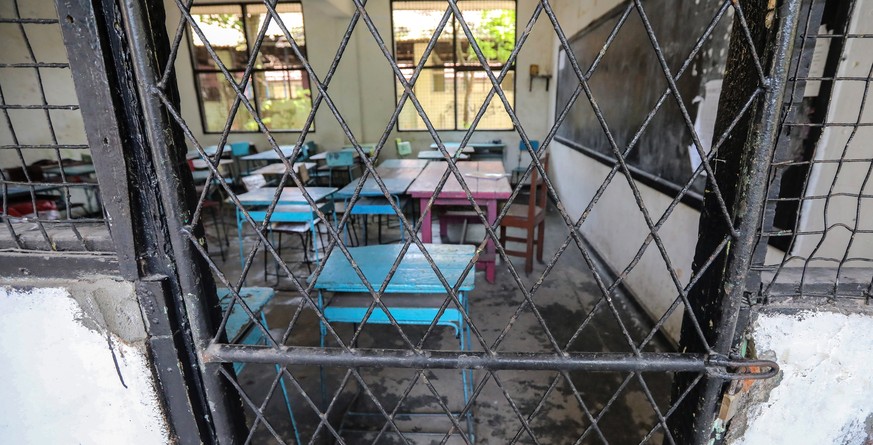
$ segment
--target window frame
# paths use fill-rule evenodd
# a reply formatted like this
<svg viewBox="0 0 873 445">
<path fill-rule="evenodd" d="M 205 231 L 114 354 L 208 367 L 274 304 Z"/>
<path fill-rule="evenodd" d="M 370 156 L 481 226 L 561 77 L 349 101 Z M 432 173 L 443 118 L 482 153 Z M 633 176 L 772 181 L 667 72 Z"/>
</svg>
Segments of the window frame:
<svg viewBox="0 0 873 445">
<path fill-rule="evenodd" d="M 207 125 L 203 97 L 201 93 L 200 74 L 222 74 L 221 70 L 217 68 L 211 69 L 198 68 L 194 52 L 193 33 L 188 23 L 185 30 L 187 35 L 189 56 L 194 81 L 202 134 L 222 134 L 224 130 L 208 130 Z M 309 77 L 303 64 L 298 68 L 270 69 L 252 67 L 251 74 L 248 84 L 252 89 L 252 105 L 260 116 L 260 103 L 258 89 L 255 85 L 255 76 L 259 73 L 300 71 L 304 76 Z M 193 6 L 239 6 L 242 16 L 246 15 L 248 6 L 263 5 L 263 2 L 255 0 L 239 0 L 199 4 Z M 309 38 L 306 33 L 306 19 L 302 0 L 278 0 L 276 4 L 300 4 L 304 38 L 307 43 L 303 50 L 308 62 L 308 44 Z M 242 20 L 243 31 L 246 47 L 246 52 L 251 56 L 251 46 L 246 20 Z M 284 129 L 270 128 L 270 133 L 301 133 L 304 129 Z M 260 134 L 262 130 L 238 130 L 230 129 L 228 134 Z M 228 68 L 227 71 L 232 74 L 245 72 L 245 68 Z M 316 133 L 315 119 L 313 120 L 307 133 Z M 312 107 L 312 97 L 310 93 L 310 111 Z M 241 104 L 239 108 L 245 108 Z"/>
<path fill-rule="evenodd" d="M 459 127 L 458 86 L 457 73 L 467 71 L 478 71 L 485 72 L 484 68 L 480 65 L 468 68 L 457 64 L 457 60 L 453 59 L 453 67 L 455 74 L 453 78 L 453 116 L 454 124 L 452 128 L 433 128 L 437 131 L 468 131 L 469 128 Z M 399 69 L 397 58 L 397 43 L 395 34 L 394 19 L 395 2 L 413 3 L 417 1 L 425 2 L 430 0 L 389 0 L 389 15 L 391 31 L 392 56 Z M 516 110 L 517 96 L 517 57 L 510 66 L 512 74 L 512 108 Z M 450 21 L 446 24 L 446 28 L 452 26 L 452 42 L 453 48 L 457 48 L 458 35 L 455 31 L 456 18 L 453 14 Z M 474 131 L 513 131 L 515 127 L 511 124 L 506 128 L 484 128 L 477 125 Z M 406 133 L 425 132 L 429 129 L 404 129 L 400 127 L 400 119 L 394 125 L 397 132 Z M 515 40 L 516 46 L 518 41 L 518 0 L 509 0 L 515 5 Z M 394 103 L 396 108 L 399 100 L 398 78 L 392 76 L 395 99 Z M 446 66 L 429 66 L 425 65 L 422 69 L 419 78 L 429 71 L 444 70 Z M 502 70 L 507 64 L 502 64 L 497 67 L 492 67 L 492 72 Z M 496 101 L 500 104 L 499 98 L 492 98 L 491 104 Z M 408 100 L 404 107 L 410 104 Z M 455 54 L 453 50 L 453 58 Z"/>
</svg>

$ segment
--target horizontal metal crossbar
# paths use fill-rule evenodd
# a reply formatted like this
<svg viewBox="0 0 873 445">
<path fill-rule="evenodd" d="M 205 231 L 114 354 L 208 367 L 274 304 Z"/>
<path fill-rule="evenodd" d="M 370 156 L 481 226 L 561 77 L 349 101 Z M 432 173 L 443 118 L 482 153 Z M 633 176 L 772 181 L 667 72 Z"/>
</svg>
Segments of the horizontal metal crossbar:
<svg viewBox="0 0 873 445">
<path fill-rule="evenodd" d="M 436 369 L 453 369 L 512 370 L 617 372 L 703 372 L 726 379 L 764 379 L 774 376 L 780 370 L 777 363 L 767 360 L 731 359 L 714 355 L 679 353 L 643 352 L 638 355 L 629 353 L 573 352 L 564 354 L 511 352 L 489 354 L 485 352 L 430 350 L 415 352 L 407 350 L 377 349 L 346 350 L 339 348 L 299 347 L 271 347 L 230 344 L 213 344 L 202 353 L 205 362 L 238 363 L 258 363 L 313 366 Z M 743 368 L 766 368 L 761 371 L 737 372 Z"/>
</svg>

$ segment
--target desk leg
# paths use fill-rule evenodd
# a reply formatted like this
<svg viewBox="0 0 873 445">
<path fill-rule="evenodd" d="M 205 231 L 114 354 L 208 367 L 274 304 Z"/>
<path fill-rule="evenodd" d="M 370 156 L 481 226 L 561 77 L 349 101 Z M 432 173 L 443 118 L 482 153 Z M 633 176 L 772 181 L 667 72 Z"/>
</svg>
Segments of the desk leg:
<svg viewBox="0 0 873 445">
<path fill-rule="evenodd" d="M 243 222 L 241 216 L 241 211 L 238 207 L 236 210 L 237 227 L 238 231 L 238 237 L 239 247 L 241 266 L 241 270 L 244 270 L 245 261 L 243 241 Z"/>
<path fill-rule="evenodd" d="M 420 217 L 422 220 L 422 226 L 421 230 L 422 232 L 421 241 L 424 243 L 432 243 L 432 219 L 431 212 L 426 209 L 428 200 L 427 198 L 422 198 L 419 200 L 420 204 Z"/>
<path fill-rule="evenodd" d="M 486 246 L 486 251 L 489 255 L 486 265 L 486 280 L 490 283 L 495 283 L 495 277 L 496 247 L 494 243 L 494 240 L 489 237 Z M 487 220 L 489 225 L 493 226 L 497 215 L 497 202 L 495 199 L 487 200 Z"/>
</svg>

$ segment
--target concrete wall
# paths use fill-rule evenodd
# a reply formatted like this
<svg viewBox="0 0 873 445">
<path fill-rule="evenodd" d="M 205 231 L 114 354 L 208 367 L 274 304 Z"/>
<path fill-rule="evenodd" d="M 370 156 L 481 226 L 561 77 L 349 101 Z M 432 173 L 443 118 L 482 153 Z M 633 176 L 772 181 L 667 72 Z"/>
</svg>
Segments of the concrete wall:
<svg viewBox="0 0 873 445">
<path fill-rule="evenodd" d="M 359 142 L 376 142 L 385 130 L 396 105 L 394 86 L 395 79 L 388 63 L 363 21 L 359 21 L 329 89 L 329 94 Z M 552 66 L 552 31 L 543 14 L 518 58 L 515 107 L 523 126 L 532 139 L 542 139 L 546 133 L 548 96 L 541 81 L 535 84 L 532 92 L 528 90 L 528 66 L 537 63 L 542 69 Z M 350 2 L 303 0 L 308 57 L 319 77 L 323 78 L 334 57 L 351 17 Z M 182 105 L 182 113 L 198 140 L 205 145 L 216 143 L 220 135 L 203 134 L 197 103 L 196 92 L 187 42 L 181 49 L 175 64 Z M 349 142 L 326 104 L 322 104 L 316 115 L 315 131 L 306 138 L 316 141 L 324 150 L 335 150 Z M 391 31 L 390 0 L 369 0 L 366 9 L 386 44 L 391 45 Z M 499 138 L 507 143 L 506 164 L 512 169 L 517 161 L 518 135 L 513 131 L 476 131 L 471 141 L 488 141 Z M 382 156 L 388 158 L 397 156 L 392 141 L 397 137 L 411 141 L 414 151 L 427 150 L 433 139 L 426 131 L 411 131 L 397 132 L 395 125 Z M 530 17 L 536 4 L 535 0 L 519 0 L 517 10 L 519 34 Z M 269 148 L 266 138 L 260 134 L 231 134 L 230 141 L 246 140 L 253 141 L 261 151 Z M 168 14 L 168 29 L 171 34 L 175 32 L 180 14 L 173 0 L 164 0 Z M 276 138 L 280 144 L 290 144 L 295 142 L 300 133 L 276 133 Z M 465 132 L 443 131 L 439 133 L 445 141 L 459 141 Z M 313 87 L 313 96 L 317 93 Z"/>
<path fill-rule="evenodd" d="M 873 361 L 873 338 L 869 334 L 873 328 L 873 314 L 867 313 L 848 314 L 835 312 L 803 312 L 792 314 L 773 312 L 760 314 L 754 322 L 751 336 L 758 356 L 777 360 L 781 368 L 780 375 L 770 381 L 760 382 L 753 386 L 745 403 L 729 426 L 727 443 L 735 445 L 812 444 L 836 444 L 861 445 L 873 442 L 873 379 L 868 368 Z"/>
<path fill-rule="evenodd" d="M 7 415 L 0 416 L 0 435 L 5 443 L 79 443 L 98 444 L 143 443 L 155 444 L 170 443 L 167 425 L 146 350 L 144 326 L 132 284 L 104 278 L 58 282 L 2 278 L 0 289 L 0 313 L 4 314 L 0 328 L 0 361 L 4 364 L 0 370 L 0 396 Z"/>
</svg>

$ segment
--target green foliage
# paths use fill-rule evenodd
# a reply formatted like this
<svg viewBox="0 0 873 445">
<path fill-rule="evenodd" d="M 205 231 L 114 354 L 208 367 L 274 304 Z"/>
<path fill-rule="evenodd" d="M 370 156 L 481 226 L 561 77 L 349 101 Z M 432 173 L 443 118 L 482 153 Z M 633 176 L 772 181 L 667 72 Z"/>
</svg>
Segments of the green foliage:
<svg viewBox="0 0 873 445">
<path fill-rule="evenodd" d="M 197 20 L 202 23 L 210 25 L 215 25 L 227 29 L 232 29 L 242 33 L 243 31 L 243 24 L 240 16 L 236 14 L 202 14 L 196 16 Z"/>
<path fill-rule="evenodd" d="M 299 94 L 289 99 L 267 100 L 261 100 L 259 107 L 264 124 L 273 129 L 278 130 L 298 129 L 302 128 L 306 117 L 311 109 L 311 91 L 308 89 L 298 90 Z M 244 125 L 244 129 L 248 131 L 259 131 L 258 123 L 253 119 L 249 119 Z"/>
<path fill-rule="evenodd" d="M 499 9 L 482 11 L 482 21 L 474 33 L 477 37 L 476 42 L 485 57 L 490 61 L 505 63 L 508 59 L 515 45 L 516 15 L 515 10 Z M 476 60 L 476 56 L 471 46 L 467 51 L 467 60 L 471 61 Z"/>
</svg>

